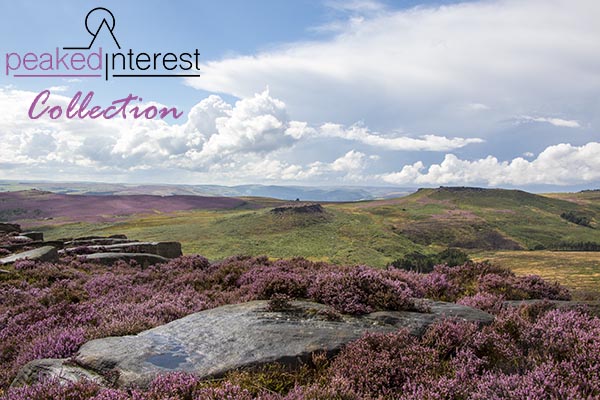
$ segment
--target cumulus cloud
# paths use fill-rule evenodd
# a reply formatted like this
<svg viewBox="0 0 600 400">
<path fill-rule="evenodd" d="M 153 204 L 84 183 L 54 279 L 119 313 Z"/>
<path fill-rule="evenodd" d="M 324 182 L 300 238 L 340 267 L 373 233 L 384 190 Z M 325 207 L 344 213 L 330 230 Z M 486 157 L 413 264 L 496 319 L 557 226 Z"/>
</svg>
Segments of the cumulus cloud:
<svg viewBox="0 0 600 400">
<path fill-rule="evenodd" d="M 480 184 L 494 186 L 511 185 L 518 186 L 536 184 L 571 185 L 600 181 L 600 142 L 591 142 L 581 146 L 573 146 L 569 144 L 561 144 L 549 146 L 531 162 L 520 157 L 507 161 L 501 161 L 492 156 L 471 161 L 461 159 L 452 154 L 447 154 L 441 164 L 434 164 L 427 167 L 421 161 L 405 166 L 398 172 L 380 175 L 381 179 L 388 183 L 403 185 L 412 183 L 428 185 L 469 184 Z"/>
<path fill-rule="evenodd" d="M 600 54 L 597 50 L 600 27 L 595 16 L 600 15 L 600 2 L 593 0 L 492 0 L 466 2 L 442 6 L 423 6 L 402 10 L 382 9 L 379 3 L 357 1 L 349 3 L 350 8 L 382 11 L 343 25 L 336 34 L 319 40 L 292 43 L 252 55 L 232 56 L 207 62 L 202 66 L 203 78 L 187 80 L 189 86 L 246 98 L 269 84 L 273 94 L 285 99 L 289 110 L 300 119 L 310 121 L 333 120 L 347 125 L 361 118 L 375 129 L 402 129 L 421 132 L 446 127 L 454 132 L 491 132 L 497 125 L 518 115 L 533 115 L 541 109 L 548 115 L 559 115 L 566 110 L 577 110 L 576 120 L 588 120 L 596 114 L 596 100 L 600 92 Z M 467 118 L 457 110 L 465 110 L 486 111 L 486 120 Z M 558 126 L 575 127 L 575 121 L 552 119 L 545 121 Z"/>
<path fill-rule="evenodd" d="M 0 106 L 5 112 L 0 115 L 0 163 L 7 168 L 1 175 L 5 178 L 14 177 L 15 170 L 35 172 L 37 177 L 50 175 L 54 179 L 66 178 L 59 171 L 67 171 L 76 177 L 87 174 L 125 174 L 136 171 L 186 171 L 218 182 L 248 180 L 256 181 L 273 180 L 285 181 L 317 179 L 321 181 L 340 179 L 360 181 L 366 168 L 379 157 L 375 154 L 368 155 L 355 149 L 336 152 L 322 152 L 318 160 L 301 157 L 292 162 L 288 159 L 295 146 L 301 144 L 318 150 L 325 143 L 333 148 L 332 140 L 342 140 L 349 145 L 366 145 L 376 150 L 418 150 L 441 151 L 456 149 L 472 143 L 478 143 L 480 139 L 448 138 L 443 136 L 427 135 L 420 138 L 399 137 L 375 133 L 360 124 L 347 127 L 337 124 L 327 123 L 314 127 L 306 122 L 293 120 L 289 116 L 284 102 L 272 97 L 267 90 L 231 104 L 216 95 L 209 96 L 191 108 L 182 124 L 170 124 L 165 121 L 127 118 L 84 120 L 62 118 L 55 120 L 44 117 L 34 120 L 28 119 L 27 110 L 37 93 L 12 89 L 0 89 Z M 71 101 L 68 97 L 54 93 L 47 102 L 64 107 Z M 332 161 L 331 154 L 338 156 Z"/>
</svg>

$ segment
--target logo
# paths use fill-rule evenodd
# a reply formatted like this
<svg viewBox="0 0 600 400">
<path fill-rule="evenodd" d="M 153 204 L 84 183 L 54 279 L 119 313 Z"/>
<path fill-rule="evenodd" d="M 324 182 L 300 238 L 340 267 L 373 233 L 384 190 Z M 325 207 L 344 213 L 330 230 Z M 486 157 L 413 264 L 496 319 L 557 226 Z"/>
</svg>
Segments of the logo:
<svg viewBox="0 0 600 400">
<path fill-rule="evenodd" d="M 5 56 L 5 75 L 19 79 L 30 78 L 102 79 L 106 81 L 121 78 L 135 79 L 160 78 L 200 78 L 200 53 L 198 49 L 184 52 L 163 51 L 159 52 L 137 51 L 130 48 L 124 51 L 117 37 L 117 21 L 114 14 L 106 7 L 96 7 L 87 13 L 84 20 L 84 28 L 90 36 L 88 46 L 73 46 L 57 47 L 50 51 L 38 52 L 8 52 Z M 128 114 L 136 118 L 164 118 L 170 115 L 177 119 L 182 115 L 175 108 L 158 110 L 153 105 L 143 111 L 136 107 L 131 110 L 127 107 L 134 101 L 143 101 L 133 94 L 116 101 L 106 109 L 97 106 L 86 110 L 95 93 L 90 91 L 80 103 L 82 92 L 77 92 L 65 113 L 59 106 L 42 108 L 38 114 L 38 105 L 44 105 L 50 96 L 50 90 L 44 90 L 36 97 L 29 111 L 30 118 L 35 119 L 47 114 L 54 120 L 64 115 L 68 118 L 112 118 L 118 115 L 126 119 Z M 110 40 L 118 51 L 105 52 L 103 48 L 96 45 L 100 37 Z"/>
<path fill-rule="evenodd" d="M 85 27 L 88 33 L 93 36 L 93 37 L 90 43 L 87 47 L 63 47 L 64 50 L 87 50 L 91 49 L 95 41 L 103 27 L 106 27 L 113 39 L 119 50 L 121 47 L 115 36 L 113 31 L 115 27 L 116 21 L 113 13 L 109 10 L 103 7 L 98 7 L 89 11 L 85 18 Z M 111 22 L 109 23 L 104 15 L 97 29 L 93 32 L 90 28 L 90 16 L 95 13 L 101 13 L 106 12 L 110 16 Z"/>
</svg>

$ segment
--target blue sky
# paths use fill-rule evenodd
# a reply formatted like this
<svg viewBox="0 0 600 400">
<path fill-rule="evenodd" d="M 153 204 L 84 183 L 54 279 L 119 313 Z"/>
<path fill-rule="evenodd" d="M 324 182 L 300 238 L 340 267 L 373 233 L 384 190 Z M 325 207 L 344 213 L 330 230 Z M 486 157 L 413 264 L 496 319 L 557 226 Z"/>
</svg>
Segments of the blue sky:
<svg viewBox="0 0 600 400">
<path fill-rule="evenodd" d="M 0 4 L 0 64 L 4 70 L 6 52 L 47 51 L 57 47 L 88 44 L 82 20 L 92 7 L 108 7 L 116 16 L 115 34 L 123 48 L 149 52 L 201 50 L 201 77 L 175 80 L 145 79 L 110 80 L 20 79 L 0 74 L 0 105 L 5 110 L 0 122 L 0 178 L 173 183 L 269 183 L 315 185 L 389 185 L 412 186 L 469 185 L 533 188 L 591 188 L 600 184 L 599 108 L 600 104 L 600 29 L 593 17 L 600 12 L 600 4 L 594 1 L 491 0 L 463 2 L 389 1 L 184 1 L 26 1 Z M 53 103 L 65 104 L 76 91 L 95 91 L 94 104 L 105 105 L 130 93 L 184 111 L 184 117 L 177 121 L 112 120 L 108 121 L 28 120 L 27 109 L 34 95 L 51 87 Z M 105 34 L 99 42 L 108 51 L 114 47 Z"/>
</svg>

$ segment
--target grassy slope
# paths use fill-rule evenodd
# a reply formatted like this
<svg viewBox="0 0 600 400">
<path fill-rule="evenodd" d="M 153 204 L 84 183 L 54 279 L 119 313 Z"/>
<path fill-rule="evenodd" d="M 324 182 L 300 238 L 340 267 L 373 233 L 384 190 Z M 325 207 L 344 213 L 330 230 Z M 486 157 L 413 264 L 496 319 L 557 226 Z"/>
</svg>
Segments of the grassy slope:
<svg viewBox="0 0 600 400">
<path fill-rule="evenodd" d="M 274 215 L 268 210 L 282 202 L 266 199 L 245 199 L 266 208 L 257 210 L 245 209 L 213 211 L 202 210 L 132 217 L 122 222 L 97 224 L 81 223 L 42 227 L 48 239 L 94 234 L 124 233 L 131 237 L 143 240 L 181 240 L 185 253 L 200 253 L 211 259 L 218 259 L 235 254 L 268 255 L 275 258 L 301 256 L 314 260 L 382 266 L 410 251 L 432 252 L 459 242 L 482 247 L 496 243 L 501 237 L 528 250 L 538 244 L 549 245 L 561 240 L 600 241 L 600 230 L 578 226 L 560 218 L 561 213 L 569 210 L 588 213 L 593 216 L 597 227 L 600 220 L 600 195 L 591 193 L 551 195 L 547 197 L 516 191 L 499 190 L 479 191 L 473 190 L 425 189 L 404 198 L 380 201 L 325 205 L 326 215 Z M 536 273 L 575 286 L 591 289 L 599 286 L 600 253 L 569 253 L 514 251 L 485 251 L 470 249 L 469 252 L 478 252 L 478 257 L 489 258 L 514 269 L 519 273 Z"/>
<path fill-rule="evenodd" d="M 574 290 L 575 299 L 599 299 L 600 283 L 600 252 L 562 252 L 540 251 L 496 251 L 494 252 L 484 252 L 476 254 L 474 258 L 478 260 L 489 260 L 495 264 L 509 268 L 518 274 L 537 274 L 550 281 L 557 281 Z"/>
</svg>

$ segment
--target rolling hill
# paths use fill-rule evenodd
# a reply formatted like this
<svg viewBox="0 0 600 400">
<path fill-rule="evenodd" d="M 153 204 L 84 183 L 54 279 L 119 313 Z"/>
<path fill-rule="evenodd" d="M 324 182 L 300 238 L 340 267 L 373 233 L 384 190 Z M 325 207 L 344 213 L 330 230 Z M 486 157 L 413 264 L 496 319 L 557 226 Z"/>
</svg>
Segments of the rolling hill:
<svg viewBox="0 0 600 400">
<path fill-rule="evenodd" d="M 403 198 L 346 203 L 323 203 L 323 213 L 273 213 L 272 209 L 285 203 L 279 200 L 260 198 L 197 198 L 193 196 L 150 196 L 141 203 L 136 196 L 77 196 L 78 201 L 93 200 L 89 206 L 75 205 L 52 210 L 55 215 L 66 215 L 50 221 L 41 221 L 33 215 L 19 215 L 12 218 L 30 227 L 37 225 L 49 239 L 81 235 L 123 233 L 145 240 L 160 240 L 166 238 L 182 242 L 184 252 L 202 254 L 212 259 L 220 259 L 234 254 L 267 255 L 274 257 L 300 256 L 339 263 L 360 263 L 383 266 L 410 252 L 434 253 L 448 246 L 466 248 L 471 254 L 483 251 L 551 249 L 561 242 L 600 242 L 600 202 L 588 193 L 543 196 L 516 190 L 441 187 L 437 189 L 423 189 Z M 580 226 L 560 216 L 568 212 L 589 217 L 590 226 Z M 124 211 L 121 202 L 127 200 L 136 205 Z M 23 196 L 37 198 L 36 192 L 21 192 Z M 104 216 L 99 219 L 91 216 L 92 211 Z M 22 198 L 20 204 L 32 204 Z M 38 194 L 43 197 L 54 197 L 48 194 Z M 76 196 L 61 195 L 69 199 Z M 0 202 L 3 208 L 7 202 Z"/>
</svg>

